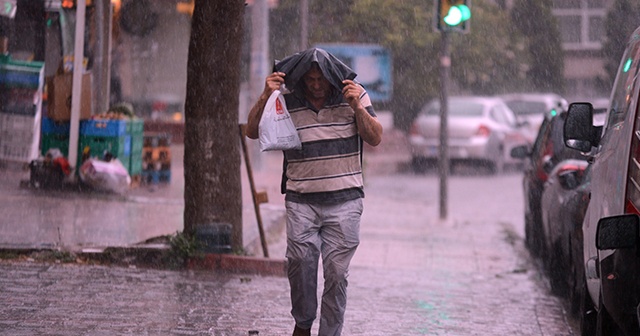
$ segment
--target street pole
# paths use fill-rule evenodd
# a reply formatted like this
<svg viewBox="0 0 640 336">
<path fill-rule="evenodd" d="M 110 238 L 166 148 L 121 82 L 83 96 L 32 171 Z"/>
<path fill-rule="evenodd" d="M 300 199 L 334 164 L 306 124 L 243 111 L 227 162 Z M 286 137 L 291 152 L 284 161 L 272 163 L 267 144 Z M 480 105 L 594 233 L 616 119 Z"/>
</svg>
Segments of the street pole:
<svg viewBox="0 0 640 336">
<path fill-rule="evenodd" d="M 74 51 L 72 84 L 71 107 L 69 144 L 68 159 L 70 166 L 79 169 L 78 162 L 78 155 L 79 131 L 81 92 L 81 84 L 83 73 L 84 47 L 85 16 L 86 10 L 86 0 L 78 0 L 76 4 L 76 21 L 75 28 Z"/>
<path fill-rule="evenodd" d="M 447 178 L 449 170 L 448 137 L 448 122 L 447 118 L 448 112 L 448 96 L 447 91 L 451 61 L 449 53 L 449 32 L 444 29 L 441 33 L 441 45 L 440 68 L 440 131 L 439 162 L 440 200 L 439 209 L 440 219 L 445 219 L 448 217 L 447 204 Z"/>
<path fill-rule="evenodd" d="M 265 79 L 271 70 L 272 64 L 268 62 L 269 48 L 269 10 L 267 0 L 254 0 L 251 10 L 252 27 L 251 34 L 250 69 L 250 79 L 249 88 L 250 92 L 249 99 L 251 103 L 247 106 L 253 106 L 253 103 L 257 101 L 264 87 Z M 259 148 L 253 141 L 250 145 L 250 152 L 251 160 L 255 169 L 260 170 L 263 168 L 263 162 Z M 246 111 L 242 117 L 242 123 L 246 122 L 248 111 Z"/>
<path fill-rule="evenodd" d="M 308 19 L 309 15 L 308 0 L 301 0 L 300 7 L 301 26 L 300 45 L 300 50 L 304 50 L 308 48 L 308 24 L 309 26 Z"/>
</svg>

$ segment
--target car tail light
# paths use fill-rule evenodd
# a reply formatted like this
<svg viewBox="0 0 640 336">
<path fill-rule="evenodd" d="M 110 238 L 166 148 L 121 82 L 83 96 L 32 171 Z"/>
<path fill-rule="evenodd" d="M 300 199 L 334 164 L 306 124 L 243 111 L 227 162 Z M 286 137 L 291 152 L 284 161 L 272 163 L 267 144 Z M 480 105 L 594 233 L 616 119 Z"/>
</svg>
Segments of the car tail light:
<svg viewBox="0 0 640 336">
<path fill-rule="evenodd" d="M 558 175 L 568 171 L 577 171 L 580 177 L 583 173 L 586 167 L 575 164 L 567 163 L 568 164 L 563 164 L 558 170 Z"/>
<path fill-rule="evenodd" d="M 628 177 L 626 190 L 625 213 L 640 214 L 640 191 L 640 130 L 638 130 L 640 123 L 636 122 L 635 129 L 632 139 L 629 162 L 628 173 Z"/>
<path fill-rule="evenodd" d="M 475 135 L 477 136 L 484 137 L 488 137 L 491 133 L 491 132 L 490 128 L 484 125 L 480 125 L 477 130 Z"/>
<path fill-rule="evenodd" d="M 416 122 L 413 122 L 409 130 L 409 135 L 418 136 L 420 135 L 418 126 Z"/>
</svg>

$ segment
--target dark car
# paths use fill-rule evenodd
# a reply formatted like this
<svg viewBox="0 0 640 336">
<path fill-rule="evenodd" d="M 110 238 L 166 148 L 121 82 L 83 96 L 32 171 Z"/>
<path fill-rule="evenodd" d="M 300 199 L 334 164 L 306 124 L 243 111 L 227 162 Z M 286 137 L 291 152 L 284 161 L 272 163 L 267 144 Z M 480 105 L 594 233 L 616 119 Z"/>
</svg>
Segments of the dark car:
<svg viewBox="0 0 640 336">
<path fill-rule="evenodd" d="M 570 105 L 564 143 L 582 152 L 590 152 L 593 159 L 588 174 L 591 187 L 590 198 L 582 228 L 583 233 L 584 281 L 585 294 L 580 313 L 582 335 L 640 335 L 640 122 L 640 30 L 639 26 L 631 36 L 624 52 L 613 87 L 605 125 L 601 127 L 593 125 L 593 105 L 588 103 L 575 103 Z"/>
<path fill-rule="evenodd" d="M 536 137 L 532 145 L 525 145 L 512 148 L 511 157 L 524 159 L 523 174 L 523 186 L 525 205 L 525 244 L 532 255 L 539 256 L 542 249 L 543 234 L 542 230 L 541 209 L 540 203 L 544 185 L 550 173 L 557 163 L 567 159 L 584 159 L 580 153 L 566 147 L 563 142 L 563 130 L 566 111 L 560 111 L 559 113 L 551 112 L 545 115 Z"/>
<path fill-rule="evenodd" d="M 589 201 L 590 185 L 588 176 L 589 163 L 585 160 L 568 159 L 558 163 L 549 175 L 548 179 L 544 186 L 541 200 L 543 239 L 543 261 L 553 292 L 569 299 L 573 314 L 579 309 L 581 285 L 584 270 L 583 265 L 583 253 L 582 224 Z"/>
<path fill-rule="evenodd" d="M 550 282 L 553 291 L 569 300 L 571 305 L 572 313 L 577 313 L 581 299 L 581 293 L 584 270 L 583 242 L 582 225 L 589 202 L 590 190 L 589 166 L 590 158 L 586 152 L 579 160 L 571 159 L 562 161 L 555 166 L 544 185 L 541 201 L 543 242 L 543 260 Z M 593 124 L 598 127 L 604 124 L 607 108 L 604 102 L 595 102 Z"/>
</svg>

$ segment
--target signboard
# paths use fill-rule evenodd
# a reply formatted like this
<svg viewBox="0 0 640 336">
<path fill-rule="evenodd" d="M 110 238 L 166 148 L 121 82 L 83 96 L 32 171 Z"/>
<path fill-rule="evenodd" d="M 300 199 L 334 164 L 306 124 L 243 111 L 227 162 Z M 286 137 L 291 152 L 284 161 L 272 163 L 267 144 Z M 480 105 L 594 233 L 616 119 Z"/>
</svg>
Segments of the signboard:
<svg viewBox="0 0 640 336">
<path fill-rule="evenodd" d="M 356 80 L 365 87 L 373 102 L 384 102 L 391 99 L 393 86 L 392 79 L 392 62 L 390 54 L 388 50 L 380 45 L 372 44 L 317 44 L 316 47 L 326 50 L 338 58 L 354 70 L 357 75 Z"/>
</svg>

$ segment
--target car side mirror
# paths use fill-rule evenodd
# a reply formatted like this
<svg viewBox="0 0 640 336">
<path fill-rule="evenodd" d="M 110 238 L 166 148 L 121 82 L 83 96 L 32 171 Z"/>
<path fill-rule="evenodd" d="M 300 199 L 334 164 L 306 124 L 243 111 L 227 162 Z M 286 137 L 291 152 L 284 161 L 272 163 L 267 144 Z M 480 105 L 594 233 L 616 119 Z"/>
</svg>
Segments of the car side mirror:
<svg viewBox="0 0 640 336">
<path fill-rule="evenodd" d="M 583 152 L 590 152 L 592 147 L 597 147 L 599 144 L 601 133 L 601 128 L 593 126 L 593 106 L 589 103 L 572 103 L 569 107 L 564 126 L 563 135 L 566 146 Z"/>
<path fill-rule="evenodd" d="M 596 236 L 596 246 L 598 250 L 607 250 L 625 248 L 631 248 L 636 246 L 638 241 L 639 235 L 640 216 L 633 214 L 627 214 L 602 218 L 598 222 Z"/>
</svg>

